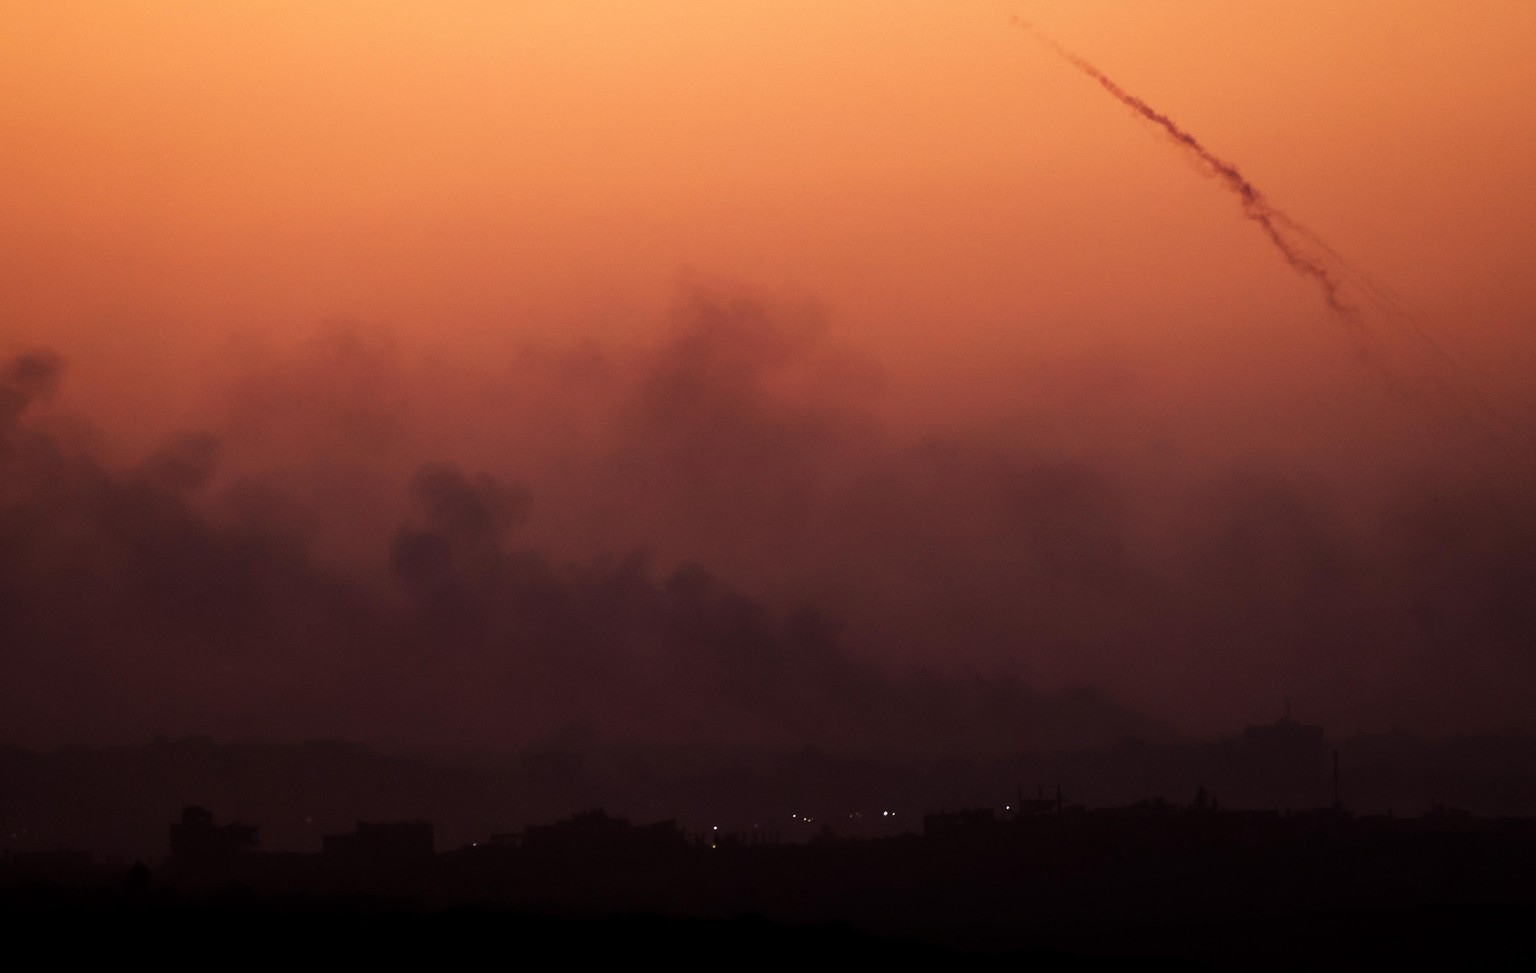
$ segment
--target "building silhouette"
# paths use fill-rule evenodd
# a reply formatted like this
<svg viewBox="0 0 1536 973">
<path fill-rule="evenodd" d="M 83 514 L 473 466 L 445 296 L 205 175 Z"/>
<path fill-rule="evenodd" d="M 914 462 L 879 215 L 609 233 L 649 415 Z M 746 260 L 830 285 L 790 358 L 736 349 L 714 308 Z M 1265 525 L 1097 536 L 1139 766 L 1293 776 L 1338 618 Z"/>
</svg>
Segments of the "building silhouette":
<svg viewBox="0 0 1536 973">
<path fill-rule="evenodd" d="M 996 833 L 999 823 L 994 808 L 973 808 L 950 812 L 938 812 L 923 815 L 923 837 L 930 839 L 970 839 L 986 837 Z"/>
<path fill-rule="evenodd" d="M 422 820 L 400 822 L 372 822 L 358 821 L 352 833 L 325 835 L 322 839 L 322 854 L 326 859 L 339 864 L 374 867 L 379 866 L 413 864 L 431 860 L 435 852 L 434 830 L 430 822 Z"/>
<path fill-rule="evenodd" d="M 529 855 L 545 857 L 568 857 L 585 859 L 655 857 L 677 852 L 687 846 L 685 836 L 674 819 L 636 827 L 628 819 L 609 815 L 599 807 L 550 824 L 528 826 L 524 832 L 521 846 Z"/>
<path fill-rule="evenodd" d="M 258 827 L 239 823 L 216 824 L 213 813 L 203 806 L 189 805 L 183 809 L 181 819 L 169 825 L 170 852 L 173 860 L 181 863 L 198 865 L 225 864 L 256 850 L 258 843 Z"/>
</svg>

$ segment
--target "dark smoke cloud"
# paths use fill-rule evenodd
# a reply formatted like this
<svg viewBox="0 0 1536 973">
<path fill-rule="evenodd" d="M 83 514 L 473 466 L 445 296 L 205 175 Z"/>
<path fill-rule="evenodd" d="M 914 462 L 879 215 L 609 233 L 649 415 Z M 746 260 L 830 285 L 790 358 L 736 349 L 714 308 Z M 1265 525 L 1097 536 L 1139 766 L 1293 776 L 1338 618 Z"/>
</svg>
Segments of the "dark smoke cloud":
<svg viewBox="0 0 1536 973">
<path fill-rule="evenodd" d="M 1378 469 L 1380 481 L 1367 492 L 1321 468 L 1266 455 L 1267 443 L 1253 442 L 1244 460 L 1184 458 L 1152 448 L 1128 420 L 1140 401 L 1109 407 L 1114 419 L 1073 446 L 1045 446 L 1047 423 L 1096 429 L 1071 414 L 1018 419 L 1005 434 L 955 429 L 944 435 L 906 436 L 874 418 L 862 400 L 802 393 L 833 356 L 823 337 L 786 356 L 762 307 L 726 300 L 689 306 L 673 339 L 631 361 L 610 357 L 604 399 L 613 411 L 589 467 L 611 530 L 631 520 L 665 553 L 707 562 L 735 582 L 784 604 L 804 600 L 832 606 L 845 623 L 844 640 L 861 657 L 1010 670 L 1044 686 L 1090 681 L 1185 722 L 1225 725 L 1273 712 L 1286 694 L 1309 701 L 1318 717 L 1363 726 L 1528 722 L 1512 686 L 1530 679 L 1532 655 L 1520 647 L 1534 619 L 1490 596 L 1521 576 L 1531 558 L 1513 553 L 1533 533 L 1529 499 L 1491 487 L 1475 470 L 1446 466 L 1449 446 L 1422 434 L 1416 462 Z M 1428 590 L 1439 590 L 1448 555 L 1462 575 L 1485 579 L 1460 591 L 1452 614 L 1477 628 L 1476 645 L 1439 642 L 1420 626 Z M 1467 532 L 1450 551 L 1423 536 L 1432 510 L 1456 511 Z M 1126 383 L 1111 370 L 1097 408 Z M 1486 660 L 1461 672 L 1456 656 Z"/>
<path fill-rule="evenodd" d="M 51 396 L 57 389 L 63 367 L 63 360 L 53 352 L 45 350 L 35 350 L 20 354 L 6 362 L 0 374 L 0 429 L 7 429 L 33 402 Z"/>
<path fill-rule="evenodd" d="M 388 578 L 382 585 L 317 560 L 301 531 L 253 498 L 272 487 L 236 482 L 224 498 L 196 496 L 210 481 L 218 444 L 208 436 L 180 437 L 131 470 L 115 471 L 90 452 L 71 452 L 26 418 L 26 408 L 57 381 L 58 359 L 35 356 L 8 362 L 0 518 L 0 735 L 22 741 L 96 740 L 193 731 L 289 737 L 330 734 L 436 743 L 517 744 L 578 723 L 607 738 L 751 743 L 927 753 L 992 751 L 1031 744 L 1060 744 L 1158 733 L 1157 727 L 1092 691 L 1047 696 L 1010 679 L 898 675 L 847 655 L 834 622 L 812 609 L 778 611 L 694 565 L 657 572 L 642 553 L 572 564 L 518 539 L 533 510 L 528 489 L 442 462 L 420 466 L 407 484 L 411 512 L 387 547 Z"/>
<path fill-rule="evenodd" d="M 1091 406 L 1106 416 L 1075 448 L 1046 433 L 1074 416 L 1041 399 L 1002 434 L 978 429 L 905 434 L 878 416 L 879 380 L 840 350 L 814 314 L 783 311 L 729 289 L 689 294 L 666 337 L 650 345 L 529 349 L 479 373 L 410 361 L 386 340 L 343 331 L 253 366 L 213 435 L 178 436 L 140 462 L 116 468 L 30 411 L 58 379 L 59 364 L 8 363 L 0 476 L 0 736 L 26 741 L 141 737 L 157 731 L 519 744 L 576 725 L 605 737 L 723 741 L 936 753 L 1095 742 L 1161 732 L 1111 697 L 1192 729 L 1223 729 L 1272 714 L 1288 694 L 1301 714 L 1346 729 L 1532 726 L 1526 692 L 1536 674 L 1535 530 L 1529 497 L 1500 493 L 1449 465 L 1427 437 L 1419 464 L 1384 469 L 1370 491 L 1255 448 L 1242 461 L 1186 454 L 1146 441 L 1122 371 L 1094 366 L 1066 385 L 1102 384 Z"/>
</svg>

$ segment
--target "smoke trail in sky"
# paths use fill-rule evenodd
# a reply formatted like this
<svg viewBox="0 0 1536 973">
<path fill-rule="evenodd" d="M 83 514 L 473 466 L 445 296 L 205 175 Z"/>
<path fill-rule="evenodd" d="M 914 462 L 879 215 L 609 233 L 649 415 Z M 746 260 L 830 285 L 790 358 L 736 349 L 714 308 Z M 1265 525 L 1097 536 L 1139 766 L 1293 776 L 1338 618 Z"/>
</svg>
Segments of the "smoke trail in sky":
<svg viewBox="0 0 1536 973">
<path fill-rule="evenodd" d="M 1373 338 L 1358 299 L 1366 301 L 1380 316 L 1396 324 L 1411 337 L 1421 359 L 1419 372 L 1433 385 L 1433 391 L 1494 440 L 1502 439 L 1495 430 L 1496 417 L 1479 395 L 1449 377 L 1456 369 L 1454 360 L 1378 286 L 1354 268 L 1320 238 L 1272 204 L 1233 164 L 1219 157 L 1171 119 L 1116 83 L 1091 63 L 1058 43 L 1031 23 L 1015 16 L 1011 22 L 1029 33 L 1045 47 L 1099 84 L 1114 98 L 1163 131 L 1240 200 L 1245 217 L 1257 224 L 1290 267 L 1317 284 L 1334 316 L 1351 329 L 1359 355 L 1374 366 L 1388 383 L 1403 392 L 1403 375 L 1383 362 L 1384 350 Z"/>
<path fill-rule="evenodd" d="M 1026 30 L 1051 51 L 1094 80 L 1119 101 L 1162 129 L 1189 152 L 1210 172 L 1241 199 L 1245 216 L 1258 224 L 1289 265 L 1318 284 L 1331 308 L 1351 320 L 1358 319 L 1358 311 L 1344 299 L 1342 283 L 1313 257 L 1304 253 L 1285 231 L 1300 228 L 1269 202 L 1255 186 L 1245 178 L 1235 166 L 1217 156 L 1173 121 L 1121 87 L 1088 61 L 1063 47 L 1029 22 L 1014 17 L 1014 24 Z"/>
</svg>

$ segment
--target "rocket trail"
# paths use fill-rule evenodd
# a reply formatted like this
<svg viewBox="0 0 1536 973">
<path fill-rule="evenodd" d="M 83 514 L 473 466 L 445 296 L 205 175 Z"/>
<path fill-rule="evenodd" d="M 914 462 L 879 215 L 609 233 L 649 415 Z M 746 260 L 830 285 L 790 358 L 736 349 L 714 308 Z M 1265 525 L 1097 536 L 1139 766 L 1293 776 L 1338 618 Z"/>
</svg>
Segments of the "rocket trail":
<svg viewBox="0 0 1536 973">
<path fill-rule="evenodd" d="M 1378 286 L 1350 264 L 1316 234 L 1278 209 L 1231 163 L 1216 155 L 1177 123 L 1116 83 L 1090 62 L 1059 44 L 1032 24 L 1015 15 L 1011 24 L 1031 34 L 1040 44 L 1097 83 L 1114 98 L 1170 137 L 1230 192 L 1239 198 L 1244 216 L 1255 223 L 1291 268 L 1318 286 L 1332 314 L 1351 330 L 1359 356 L 1372 364 L 1387 384 L 1404 393 L 1403 377 L 1382 360 L 1385 350 L 1375 341 L 1363 310 L 1354 298 L 1360 298 L 1410 336 L 1420 355 L 1419 370 L 1439 397 L 1451 404 L 1461 417 L 1477 426 L 1492 440 L 1503 440 L 1494 427 L 1500 424 L 1482 397 L 1451 376 L 1458 371 L 1455 361 L 1429 335 Z"/>
<path fill-rule="evenodd" d="M 1277 208 L 1232 164 L 1218 157 L 1172 120 L 1125 90 L 1088 61 L 1068 50 L 1027 21 L 1015 17 L 1012 24 L 1027 31 L 1049 50 L 1095 81 L 1119 101 L 1161 129 L 1184 148 L 1241 200 L 1245 217 L 1257 223 L 1291 267 L 1312 280 L 1320 287 L 1329 306 L 1341 315 L 1353 319 L 1358 317 L 1358 311 L 1344 299 L 1342 283 L 1329 270 L 1287 238 L 1284 229 L 1294 229 L 1316 240 L 1314 235 L 1302 229 Z"/>
</svg>

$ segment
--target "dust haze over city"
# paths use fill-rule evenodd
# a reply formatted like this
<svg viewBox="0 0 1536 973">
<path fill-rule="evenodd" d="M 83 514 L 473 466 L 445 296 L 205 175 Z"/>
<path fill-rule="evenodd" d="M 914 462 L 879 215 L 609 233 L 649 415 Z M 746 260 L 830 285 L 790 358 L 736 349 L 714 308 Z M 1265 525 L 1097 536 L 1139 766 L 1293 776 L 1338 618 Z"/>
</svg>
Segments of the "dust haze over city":
<svg viewBox="0 0 1536 973">
<path fill-rule="evenodd" d="M 1536 508 L 1531 488 L 1536 232 L 1536 83 L 1527 50 L 1536 12 L 1522 4 L 800 3 L 47 4 L 12 9 L 0 52 L 0 697 L 0 741 L 28 748 L 138 744 L 158 736 L 507 752 L 569 739 L 930 758 L 1205 738 L 1294 712 L 1337 733 L 1536 731 Z M 1237 166 L 1312 253 L 1351 274 L 1350 320 L 1184 147 L 1009 24 L 1017 13 Z"/>
</svg>

